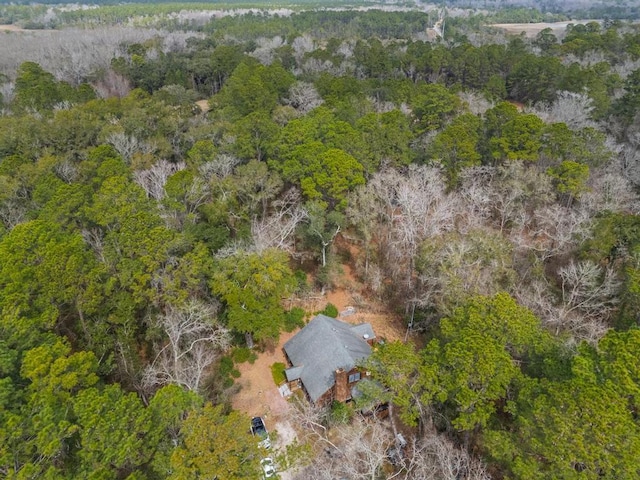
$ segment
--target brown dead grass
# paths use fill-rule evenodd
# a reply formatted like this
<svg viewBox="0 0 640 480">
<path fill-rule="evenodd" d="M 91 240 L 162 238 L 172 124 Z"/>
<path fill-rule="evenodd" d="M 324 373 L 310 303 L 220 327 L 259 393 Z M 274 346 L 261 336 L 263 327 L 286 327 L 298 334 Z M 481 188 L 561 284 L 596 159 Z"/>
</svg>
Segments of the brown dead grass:
<svg viewBox="0 0 640 480">
<path fill-rule="evenodd" d="M 199 100 L 195 102 L 197 106 L 201 109 L 202 112 L 206 114 L 209 110 L 210 109 L 209 105 L 208 100 Z"/>
<path fill-rule="evenodd" d="M 16 25 L 10 24 L 8 25 L 0 25 L 0 31 L 17 32 L 21 32 L 28 31 Z"/>
<path fill-rule="evenodd" d="M 247 362 L 236 366 L 241 375 L 236 381 L 240 389 L 232 398 L 231 402 L 234 409 L 244 412 L 251 416 L 262 416 L 266 419 L 275 417 L 280 418 L 288 409 L 288 403 L 280 394 L 273 380 L 270 368 L 272 364 L 277 362 L 286 363 L 282 349 L 282 345 L 294 335 L 294 332 L 282 334 L 276 347 L 258 354 L 257 360 L 252 364 Z"/>
</svg>

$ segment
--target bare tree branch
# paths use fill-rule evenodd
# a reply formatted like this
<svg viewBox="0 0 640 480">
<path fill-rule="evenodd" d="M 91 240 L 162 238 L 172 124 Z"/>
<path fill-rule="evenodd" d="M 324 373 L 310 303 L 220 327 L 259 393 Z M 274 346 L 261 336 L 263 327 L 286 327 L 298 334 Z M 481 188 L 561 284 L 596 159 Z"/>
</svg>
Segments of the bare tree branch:
<svg viewBox="0 0 640 480">
<path fill-rule="evenodd" d="M 173 163 L 164 160 L 160 160 L 149 169 L 145 170 L 139 170 L 134 172 L 134 181 L 143 188 L 149 197 L 159 201 L 165 197 L 165 192 L 164 188 L 169 177 L 175 173 L 186 168 L 185 162 Z"/>
<path fill-rule="evenodd" d="M 302 82 L 297 82 L 289 88 L 288 103 L 297 110 L 299 114 L 304 115 L 315 108 L 321 105 L 324 101 L 317 91 L 313 84 Z"/>
<path fill-rule="evenodd" d="M 255 250 L 259 252 L 272 248 L 284 250 L 289 252 L 293 250 L 293 235 L 298 225 L 308 218 L 308 213 L 301 205 L 301 198 L 299 192 L 292 188 L 279 200 L 273 202 L 274 211 L 268 216 L 258 219 L 254 219 L 251 226 L 252 237 Z"/>
<path fill-rule="evenodd" d="M 490 480 L 490 476 L 482 463 L 467 452 L 458 447 L 444 435 L 433 433 L 418 441 L 414 439 L 408 451 L 412 453 L 407 460 L 406 465 L 408 472 L 407 478 L 419 480 Z"/>
<path fill-rule="evenodd" d="M 136 137 L 127 135 L 123 131 L 111 133 L 106 139 L 106 142 L 115 148 L 125 162 L 129 163 L 134 154 L 139 153 L 152 153 L 156 150 L 156 146 L 152 143 L 147 142 Z"/>
<path fill-rule="evenodd" d="M 199 168 L 200 172 L 206 181 L 210 180 L 214 176 L 222 179 L 232 174 L 236 166 L 240 165 L 240 160 L 232 155 L 224 154 L 219 154 L 212 160 L 203 164 Z"/>
<path fill-rule="evenodd" d="M 144 373 L 143 384 L 149 388 L 172 383 L 180 385 L 190 390 L 198 391 L 206 370 L 230 345 L 230 335 L 228 330 L 216 321 L 217 306 L 200 302 L 193 300 L 181 307 L 169 306 L 164 314 L 160 315 L 156 320 L 158 326 L 162 328 L 167 337 L 167 342 L 158 352 L 152 364 L 148 366 Z"/>
</svg>

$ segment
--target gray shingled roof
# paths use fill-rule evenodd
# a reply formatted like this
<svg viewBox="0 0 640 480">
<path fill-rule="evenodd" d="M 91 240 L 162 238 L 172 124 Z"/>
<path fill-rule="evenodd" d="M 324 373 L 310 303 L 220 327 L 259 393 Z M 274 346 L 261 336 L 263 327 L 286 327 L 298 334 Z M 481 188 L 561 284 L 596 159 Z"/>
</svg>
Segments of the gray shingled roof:
<svg viewBox="0 0 640 480">
<path fill-rule="evenodd" d="M 284 349 L 289 359 L 293 365 L 291 373 L 299 376 L 312 401 L 316 401 L 335 384 L 335 370 L 342 368 L 349 371 L 361 360 L 367 358 L 371 352 L 371 348 L 363 338 L 363 334 L 367 333 L 370 338 L 374 337 L 373 330 L 369 324 L 352 325 L 324 315 L 318 315 L 311 320 L 301 331 L 284 344 Z"/>
<path fill-rule="evenodd" d="M 361 323 L 363 324 L 353 325 L 351 329 L 354 333 L 364 339 L 375 339 L 375 334 L 370 324 L 368 323 Z"/>
<path fill-rule="evenodd" d="M 288 382 L 293 381 L 299 379 L 301 375 L 303 370 L 303 366 L 295 366 L 285 370 L 285 374 Z"/>
</svg>

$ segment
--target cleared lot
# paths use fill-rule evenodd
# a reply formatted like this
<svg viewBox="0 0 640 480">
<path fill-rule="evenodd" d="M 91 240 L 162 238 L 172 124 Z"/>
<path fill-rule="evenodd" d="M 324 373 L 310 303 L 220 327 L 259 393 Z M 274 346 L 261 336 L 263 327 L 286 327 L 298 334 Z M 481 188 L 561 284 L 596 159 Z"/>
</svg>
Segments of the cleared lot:
<svg viewBox="0 0 640 480">
<path fill-rule="evenodd" d="M 517 35 L 523 32 L 529 38 L 533 38 L 541 31 L 547 28 L 551 28 L 555 36 L 560 36 L 565 32 L 566 28 L 569 24 L 586 24 L 595 21 L 600 23 L 600 20 L 571 20 L 571 21 L 544 23 L 515 23 L 493 24 L 490 26 L 503 29 L 508 33 Z"/>
</svg>

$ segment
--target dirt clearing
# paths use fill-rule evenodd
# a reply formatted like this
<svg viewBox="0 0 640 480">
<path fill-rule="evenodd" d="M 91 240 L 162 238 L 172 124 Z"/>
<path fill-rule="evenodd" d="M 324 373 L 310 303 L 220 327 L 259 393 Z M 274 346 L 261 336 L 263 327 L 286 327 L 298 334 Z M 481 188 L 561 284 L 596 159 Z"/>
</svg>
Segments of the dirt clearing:
<svg viewBox="0 0 640 480">
<path fill-rule="evenodd" d="M 286 363 L 282 347 L 296 332 L 283 333 L 277 346 L 261 353 L 257 352 L 259 358 L 252 364 L 247 362 L 240 364 L 237 368 L 241 375 L 236 381 L 240 388 L 238 392 L 232 398 L 232 405 L 234 409 L 244 412 L 251 416 L 260 416 L 264 417 L 268 430 L 272 429 L 275 422 L 280 421 L 289 408 L 289 404 L 280 394 L 271 374 L 271 365 L 277 362 Z"/>
<path fill-rule="evenodd" d="M 289 333 L 282 333 L 277 345 L 272 345 L 263 352 L 258 352 L 258 358 L 253 364 L 243 363 L 237 367 L 241 375 L 236 381 L 240 389 L 231 399 L 232 407 L 251 416 L 263 416 L 269 430 L 276 429 L 283 440 L 292 438 L 290 426 L 287 427 L 287 413 L 290 407 L 286 399 L 282 397 L 272 377 L 270 366 L 276 362 L 287 363 L 281 347 L 299 330 Z M 370 323 L 377 337 L 387 341 L 402 340 L 405 334 L 405 328 L 400 318 L 386 310 L 383 305 L 365 298 L 362 294 L 362 286 L 358 282 L 349 263 L 343 263 L 341 267 L 341 273 L 336 282 L 336 288 L 323 295 L 319 293 L 295 302 L 296 305 L 300 305 L 310 315 L 325 308 L 328 302 L 334 304 L 340 312 L 345 312 L 338 319 L 353 324 Z"/>
<path fill-rule="evenodd" d="M 209 110 L 210 109 L 208 100 L 199 100 L 195 102 L 196 104 L 201 110 L 203 114 L 206 114 Z"/>
<path fill-rule="evenodd" d="M 555 36 L 562 36 L 569 24 L 586 24 L 595 21 L 601 24 L 601 20 L 573 20 L 571 21 L 544 23 L 516 23 L 494 24 L 490 25 L 490 26 L 503 29 L 509 34 L 520 35 L 523 31 L 526 37 L 530 38 L 534 38 L 538 33 L 546 28 L 551 28 Z"/>
</svg>

